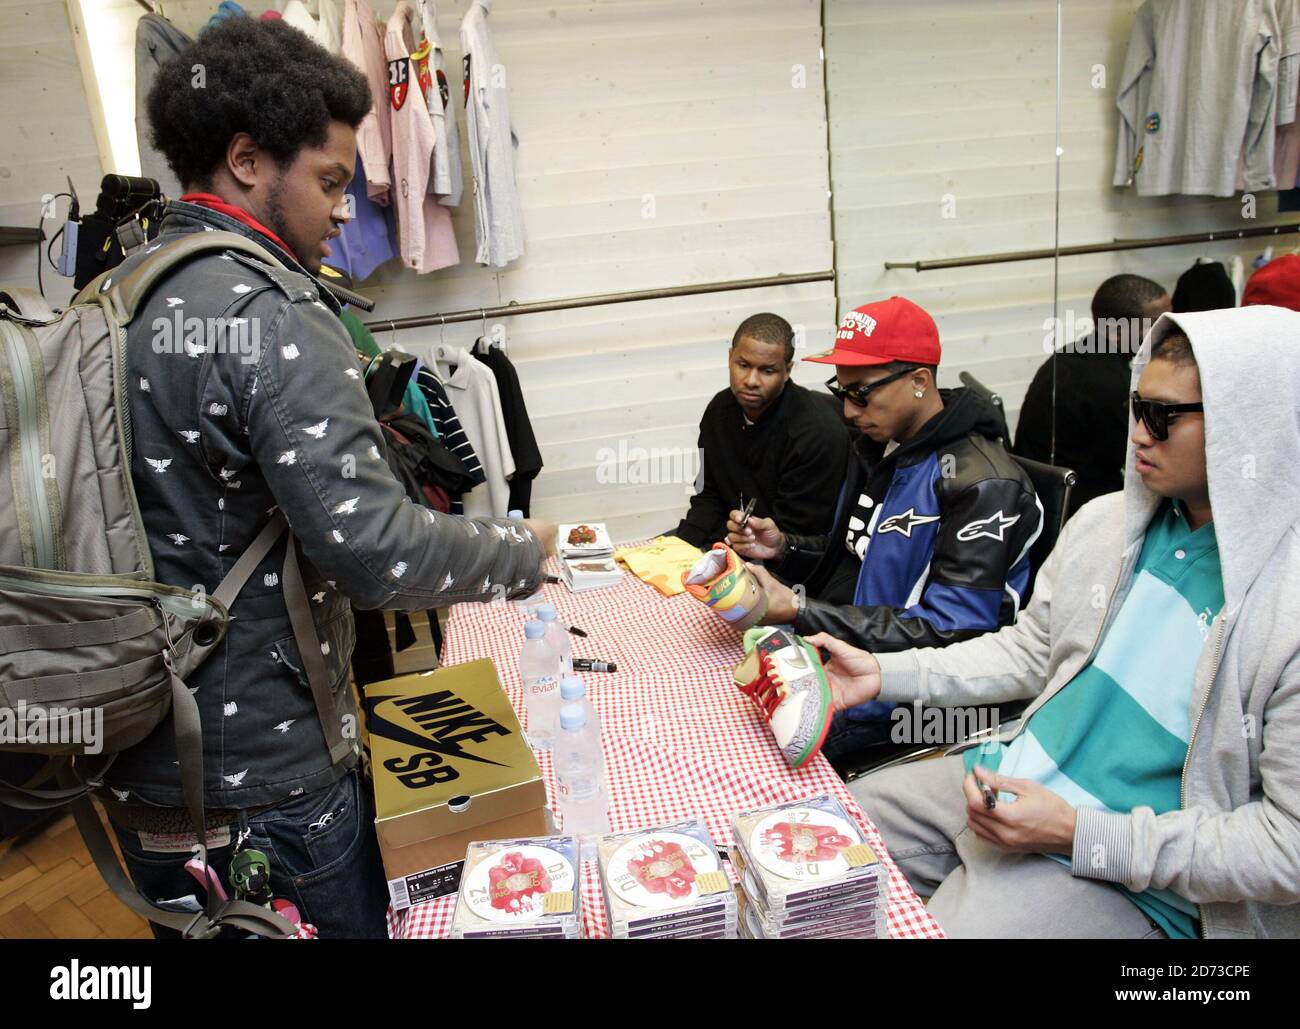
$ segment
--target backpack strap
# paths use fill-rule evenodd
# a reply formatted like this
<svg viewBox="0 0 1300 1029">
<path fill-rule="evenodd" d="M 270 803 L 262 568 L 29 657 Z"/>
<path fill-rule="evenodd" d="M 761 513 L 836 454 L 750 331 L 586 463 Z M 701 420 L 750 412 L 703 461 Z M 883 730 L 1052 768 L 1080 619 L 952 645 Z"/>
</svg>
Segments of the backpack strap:
<svg viewBox="0 0 1300 1029">
<path fill-rule="evenodd" d="M 343 739 L 341 727 L 333 702 L 331 687 L 327 674 L 319 640 L 296 554 L 296 540 L 289 536 L 283 569 L 284 598 L 303 665 L 314 699 L 318 717 L 332 761 L 338 763 L 348 756 L 351 749 L 347 741 Z"/>
<path fill-rule="evenodd" d="M 51 322 L 56 319 L 56 315 L 43 295 L 34 290 L 21 287 L 5 287 L 0 293 L 0 303 L 5 304 L 24 318 L 44 322 Z"/>
<path fill-rule="evenodd" d="M 264 248 L 238 233 L 215 230 L 189 233 L 160 245 L 157 250 L 146 249 L 144 257 L 132 263 L 128 270 L 111 269 L 88 284 L 74 299 L 73 304 L 89 302 L 99 295 L 109 297 L 119 324 L 125 325 L 133 318 L 138 307 L 159 281 L 180 265 L 194 257 L 213 251 L 234 251 L 244 253 L 271 267 L 284 269 L 284 265 Z"/>
<path fill-rule="evenodd" d="M 319 720 L 332 761 L 336 763 L 344 759 L 350 751 L 350 746 L 344 738 L 333 705 L 331 689 L 297 556 L 295 539 L 290 532 L 287 542 L 282 578 L 286 606 L 305 674 L 313 695 Z M 230 609 L 235 598 L 253 572 L 282 534 L 289 532 L 288 522 L 282 511 L 277 511 L 255 540 L 241 556 L 212 594 L 213 598 Z"/>
</svg>

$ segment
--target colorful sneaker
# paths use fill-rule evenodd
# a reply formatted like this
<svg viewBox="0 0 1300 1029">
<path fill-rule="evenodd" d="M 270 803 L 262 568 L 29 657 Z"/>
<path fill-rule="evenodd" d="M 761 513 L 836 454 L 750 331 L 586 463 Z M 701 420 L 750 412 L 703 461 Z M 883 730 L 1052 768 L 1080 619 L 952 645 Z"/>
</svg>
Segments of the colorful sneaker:
<svg viewBox="0 0 1300 1029">
<path fill-rule="evenodd" d="M 745 645 L 752 648 L 732 675 L 742 691 L 751 697 L 767 717 L 778 745 L 790 766 L 795 769 L 803 767 L 819 752 L 829 730 L 833 715 L 833 700 L 828 680 L 819 653 L 801 637 L 785 629 L 773 628 L 762 630 L 755 629 L 746 634 Z"/>
<path fill-rule="evenodd" d="M 690 594 L 706 604 L 736 629 L 743 631 L 754 625 L 767 613 L 767 595 L 739 556 L 724 543 L 718 541 L 690 570 L 682 572 L 682 583 Z"/>
</svg>

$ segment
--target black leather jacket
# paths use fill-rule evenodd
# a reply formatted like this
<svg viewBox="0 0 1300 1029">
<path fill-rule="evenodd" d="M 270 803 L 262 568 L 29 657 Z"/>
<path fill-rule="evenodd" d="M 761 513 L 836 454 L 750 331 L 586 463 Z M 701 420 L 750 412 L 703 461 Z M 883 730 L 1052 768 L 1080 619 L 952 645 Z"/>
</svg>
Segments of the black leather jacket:
<svg viewBox="0 0 1300 1029">
<path fill-rule="evenodd" d="M 802 635 L 824 632 L 874 652 L 946 645 L 1014 622 L 1029 575 L 1028 551 L 1041 530 L 1042 510 L 1027 474 L 995 439 L 1002 426 L 994 411 L 970 390 L 944 390 L 945 407 L 917 436 L 880 459 L 878 445 L 863 437 L 852 451 L 834 526 L 829 536 L 787 536 L 788 552 L 773 571 L 790 584 L 804 583 L 807 596 L 801 604 L 795 626 Z M 860 559 L 845 546 L 851 520 L 862 494 L 871 499 L 865 558 Z"/>
</svg>

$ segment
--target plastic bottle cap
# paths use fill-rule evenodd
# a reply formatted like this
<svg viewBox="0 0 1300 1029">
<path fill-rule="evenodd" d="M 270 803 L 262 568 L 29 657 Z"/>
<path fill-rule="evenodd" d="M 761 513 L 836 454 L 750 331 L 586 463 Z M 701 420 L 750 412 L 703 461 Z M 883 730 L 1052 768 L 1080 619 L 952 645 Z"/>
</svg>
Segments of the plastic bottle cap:
<svg viewBox="0 0 1300 1029">
<path fill-rule="evenodd" d="M 560 687 L 561 691 L 561 696 L 563 700 L 575 700 L 584 696 L 586 691 L 585 683 L 581 678 L 576 676 L 567 676 L 562 679 Z"/>
<path fill-rule="evenodd" d="M 560 713 L 560 724 L 562 729 L 569 730 L 583 727 L 586 723 L 586 713 L 585 708 L 578 704 L 569 703 L 562 706 Z"/>
<path fill-rule="evenodd" d="M 544 636 L 546 627 L 544 623 L 536 620 L 530 620 L 525 622 L 524 628 L 526 639 L 539 639 Z"/>
<path fill-rule="evenodd" d="M 557 611 L 555 605 L 551 603 L 545 603 L 540 605 L 536 609 L 536 614 L 542 621 L 547 622 L 557 619 Z"/>
</svg>

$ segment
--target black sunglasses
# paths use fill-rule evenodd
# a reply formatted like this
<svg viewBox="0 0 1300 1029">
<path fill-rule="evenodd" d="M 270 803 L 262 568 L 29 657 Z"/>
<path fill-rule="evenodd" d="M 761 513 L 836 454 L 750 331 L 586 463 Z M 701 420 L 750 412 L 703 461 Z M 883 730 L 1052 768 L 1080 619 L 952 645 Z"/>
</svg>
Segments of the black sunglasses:
<svg viewBox="0 0 1300 1029">
<path fill-rule="evenodd" d="M 1203 412 L 1203 403 L 1170 404 L 1157 401 L 1143 400 L 1135 390 L 1131 395 L 1131 407 L 1135 421 L 1142 421 L 1156 442 L 1168 440 L 1171 417 L 1184 413 Z"/>
<path fill-rule="evenodd" d="M 909 375 L 921 366 L 910 366 L 865 386 L 859 386 L 841 387 L 836 377 L 831 378 L 824 384 L 830 393 L 841 402 L 848 400 L 860 407 L 866 407 L 869 403 L 871 393 L 890 383 Z"/>
</svg>

